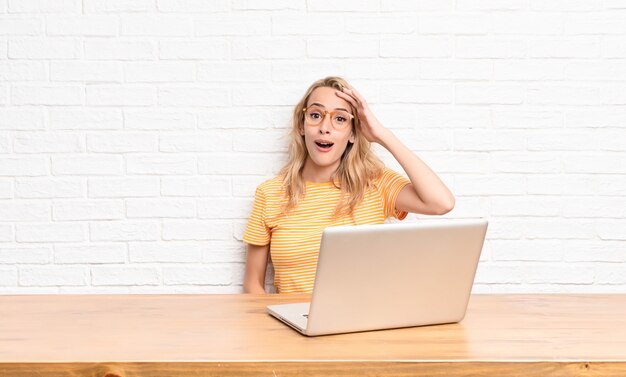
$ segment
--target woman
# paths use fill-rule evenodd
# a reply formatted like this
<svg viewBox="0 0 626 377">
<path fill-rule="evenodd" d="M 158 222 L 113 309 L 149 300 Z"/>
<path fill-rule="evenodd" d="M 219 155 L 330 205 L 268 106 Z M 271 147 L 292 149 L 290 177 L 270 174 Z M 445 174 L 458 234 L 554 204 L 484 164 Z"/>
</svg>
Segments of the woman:
<svg viewBox="0 0 626 377">
<path fill-rule="evenodd" d="M 294 109 L 288 162 L 278 176 L 257 186 L 252 212 L 242 239 L 248 244 L 244 289 L 245 293 L 265 293 L 265 275 L 269 254 L 274 266 L 277 293 L 306 293 L 312 291 L 322 230 L 327 226 L 346 225 L 381 224 L 389 217 L 404 219 L 408 212 L 436 215 L 448 213 L 455 205 L 454 196 L 433 171 L 413 153 L 390 131 L 377 120 L 363 97 L 341 77 L 327 77 L 313 83 Z M 387 168 L 372 152 L 370 146 L 372 142 L 378 143 L 387 149 L 401 165 L 411 181 Z"/>
</svg>

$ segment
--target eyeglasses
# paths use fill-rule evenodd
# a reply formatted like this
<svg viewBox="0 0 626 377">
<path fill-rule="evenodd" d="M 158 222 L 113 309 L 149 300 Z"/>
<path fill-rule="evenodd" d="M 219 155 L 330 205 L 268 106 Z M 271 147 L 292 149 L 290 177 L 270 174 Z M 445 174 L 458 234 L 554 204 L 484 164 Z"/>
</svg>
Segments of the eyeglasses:
<svg viewBox="0 0 626 377">
<path fill-rule="evenodd" d="M 331 123 L 335 129 L 339 130 L 344 129 L 350 124 L 354 116 L 346 111 L 342 110 L 328 111 L 319 106 L 314 105 L 314 106 L 307 107 L 302 110 L 305 115 L 305 120 L 309 125 L 314 126 L 320 124 L 327 114 L 331 114 Z"/>
</svg>

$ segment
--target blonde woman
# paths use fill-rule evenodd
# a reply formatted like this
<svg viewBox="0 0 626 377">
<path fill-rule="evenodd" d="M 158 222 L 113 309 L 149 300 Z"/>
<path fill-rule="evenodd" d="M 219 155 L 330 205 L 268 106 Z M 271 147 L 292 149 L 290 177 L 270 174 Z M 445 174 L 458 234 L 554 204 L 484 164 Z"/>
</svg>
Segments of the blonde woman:
<svg viewBox="0 0 626 377">
<path fill-rule="evenodd" d="M 313 82 L 294 109 L 288 162 L 277 177 L 264 182 L 257 187 L 252 211 L 242 239 L 248 244 L 244 284 L 245 293 L 265 293 L 265 275 L 269 256 L 274 266 L 274 284 L 278 293 L 307 293 L 312 291 L 322 230 L 326 227 L 340 225 L 381 224 L 389 217 L 404 219 L 408 212 L 435 215 L 448 213 L 455 205 L 454 196 L 434 172 L 402 143 L 394 134 L 377 120 L 362 96 L 341 77 L 329 77 Z M 401 165 L 409 179 L 385 167 L 371 150 L 370 143 L 378 143 L 388 150 Z"/>
</svg>

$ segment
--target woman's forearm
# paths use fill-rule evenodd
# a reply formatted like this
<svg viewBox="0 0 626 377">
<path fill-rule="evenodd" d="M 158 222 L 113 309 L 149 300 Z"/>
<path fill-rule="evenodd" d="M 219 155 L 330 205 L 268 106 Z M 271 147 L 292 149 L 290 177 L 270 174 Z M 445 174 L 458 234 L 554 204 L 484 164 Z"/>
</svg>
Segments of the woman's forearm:
<svg viewBox="0 0 626 377">
<path fill-rule="evenodd" d="M 424 204 L 432 206 L 450 209 L 454 207 L 455 203 L 455 199 L 452 193 L 436 174 L 415 154 L 398 139 L 390 130 L 386 129 L 379 139 L 379 143 L 389 151 L 400 164 L 408 176 L 417 195 Z"/>
</svg>

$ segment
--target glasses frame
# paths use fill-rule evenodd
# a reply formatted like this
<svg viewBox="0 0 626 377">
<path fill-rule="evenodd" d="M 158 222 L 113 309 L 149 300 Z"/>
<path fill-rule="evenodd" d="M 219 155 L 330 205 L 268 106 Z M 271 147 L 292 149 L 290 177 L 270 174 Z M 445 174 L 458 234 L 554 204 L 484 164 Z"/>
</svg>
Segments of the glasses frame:
<svg viewBox="0 0 626 377">
<path fill-rule="evenodd" d="M 314 124 L 310 123 L 309 124 L 316 126 L 322 123 L 325 118 L 329 113 L 331 116 L 331 125 L 332 125 L 334 129 L 341 130 L 342 130 L 348 127 L 347 126 L 343 127 L 337 127 L 334 122 L 333 119 L 333 115 L 337 112 L 346 112 L 343 110 L 337 110 L 329 111 L 324 109 L 320 107 L 320 109 L 323 115 L 318 122 Z M 301 110 L 304 114 L 304 122 L 307 123 L 306 111 L 311 107 L 319 107 L 318 105 L 315 105 L 311 106 L 305 107 Z M 346 113 L 349 117 L 350 121 L 354 120 L 354 115 L 347 112 Z"/>
</svg>

